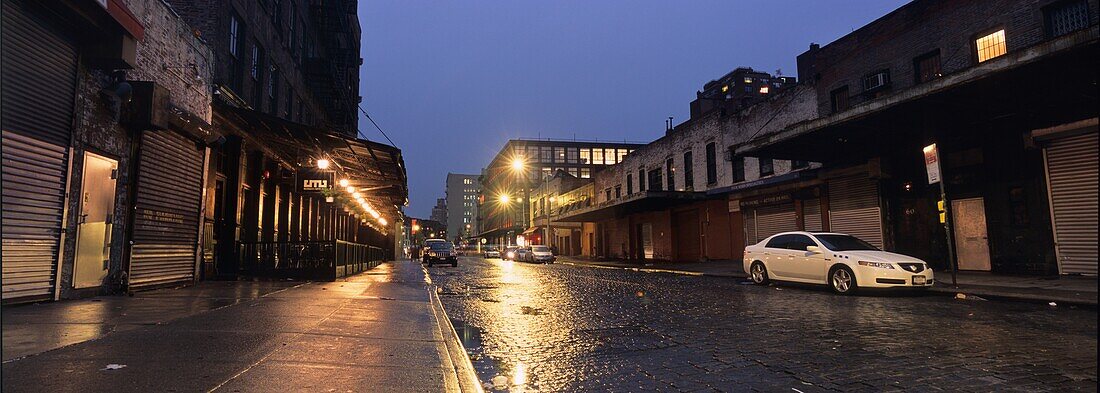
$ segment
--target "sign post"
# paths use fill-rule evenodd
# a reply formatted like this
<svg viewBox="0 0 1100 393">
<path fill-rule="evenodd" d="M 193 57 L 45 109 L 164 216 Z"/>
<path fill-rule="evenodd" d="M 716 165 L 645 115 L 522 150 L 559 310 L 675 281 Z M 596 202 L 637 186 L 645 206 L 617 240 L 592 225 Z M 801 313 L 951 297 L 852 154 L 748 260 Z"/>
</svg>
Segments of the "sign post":
<svg viewBox="0 0 1100 393">
<path fill-rule="evenodd" d="M 940 222 L 944 225 L 949 259 L 948 264 L 950 266 L 952 279 L 952 286 L 957 287 L 957 272 L 958 268 L 953 248 L 950 205 L 946 197 L 944 182 L 942 180 L 940 160 L 938 152 L 937 145 L 934 143 L 923 148 L 924 157 L 929 185 L 939 183 L 940 193 L 940 200 L 937 204 L 937 209 L 939 213 Z"/>
</svg>

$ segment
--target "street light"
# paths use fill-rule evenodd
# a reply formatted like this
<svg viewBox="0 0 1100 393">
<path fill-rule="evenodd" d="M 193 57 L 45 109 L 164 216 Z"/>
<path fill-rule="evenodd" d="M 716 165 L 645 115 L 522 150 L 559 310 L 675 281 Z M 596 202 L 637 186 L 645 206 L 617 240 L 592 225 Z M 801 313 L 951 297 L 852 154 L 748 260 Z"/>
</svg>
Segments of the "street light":
<svg viewBox="0 0 1100 393">
<path fill-rule="evenodd" d="M 499 200 L 502 204 L 507 204 L 510 202 L 510 198 L 509 195 L 505 194 L 501 194 L 503 195 L 500 195 Z"/>
<path fill-rule="evenodd" d="M 330 166 L 330 161 L 327 159 L 318 159 L 316 162 L 318 169 L 325 170 Z"/>
<path fill-rule="evenodd" d="M 521 154 L 513 157 L 511 164 L 511 169 L 518 175 L 522 175 L 520 184 L 524 191 L 524 195 L 520 202 L 529 201 L 529 185 L 528 176 L 525 159 Z M 527 203 L 521 203 L 522 225 L 522 229 L 526 231 L 528 223 Z"/>
</svg>

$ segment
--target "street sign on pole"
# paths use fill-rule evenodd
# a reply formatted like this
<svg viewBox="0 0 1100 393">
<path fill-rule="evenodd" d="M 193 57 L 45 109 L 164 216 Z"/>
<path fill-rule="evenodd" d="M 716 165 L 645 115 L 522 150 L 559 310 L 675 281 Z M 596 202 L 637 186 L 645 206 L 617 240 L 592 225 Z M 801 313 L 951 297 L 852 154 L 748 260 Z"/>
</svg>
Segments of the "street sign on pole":
<svg viewBox="0 0 1100 393">
<path fill-rule="evenodd" d="M 937 209 L 939 212 L 939 221 L 944 225 L 946 237 L 946 243 L 948 254 L 948 264 L 951 269 L 952 285 L 957 288 L 957 272 L 958 268 L 953 248 L 952 235 L 952 229 L 950 215 L 949 202 L 946 196 L 945 186 L 942 180 L 940 162 L 937 145 L 934 143 L 923 148 L 924 159 L 926 166 L 928 181 L 928 185 L 939 183 L 940 193 L 940 201 L 937 202 Z"/>
<path fill-rule="evenodd" d="M 923 150 L 924 158 L 926 166 L 928 180 L 928 184 L 933 184 L 938 183 L 941 181 L 938 151 L 935 143 L 924 147 Z"/>
</svg>

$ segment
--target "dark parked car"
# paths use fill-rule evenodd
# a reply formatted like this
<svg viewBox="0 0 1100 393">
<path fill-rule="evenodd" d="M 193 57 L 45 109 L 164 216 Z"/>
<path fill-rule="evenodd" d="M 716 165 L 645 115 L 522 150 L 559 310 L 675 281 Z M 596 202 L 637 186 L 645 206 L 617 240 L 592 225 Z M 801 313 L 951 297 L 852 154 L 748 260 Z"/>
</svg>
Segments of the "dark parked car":
<svg viewBox="0 0 1100 393">
<path fill-rule="evenodd" d="M 428 248 L 426 251 L 426 260 L 429 267 L 430 267 L 437 263 L 450 263 L 452 267 L 458 267 L 458 258 L 457 253 L 452 244 L 448 242 L 433 242 L 428 244 Z"/>
</svg>

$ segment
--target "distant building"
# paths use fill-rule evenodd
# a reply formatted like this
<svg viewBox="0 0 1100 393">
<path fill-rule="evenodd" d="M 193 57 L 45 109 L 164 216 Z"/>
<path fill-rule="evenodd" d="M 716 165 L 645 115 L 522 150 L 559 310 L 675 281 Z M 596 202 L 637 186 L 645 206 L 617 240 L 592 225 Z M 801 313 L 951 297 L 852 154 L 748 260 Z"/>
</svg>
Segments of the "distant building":
<svg viewBox="0 0 1100 393">
<path fill-rule="evenodd" d="M 446 182 L 446 220 L 448 237 L 452 240 L 470 238 L 474 233 L 474 222 L 477 216 L 477 195 L 480 188 L 479 175 L 449 173 Z"/>
<path fill-rule="evenodd" d="M 433 208 L 431 214 L 430 219 L 442 223 L 447 223 L 447 213 L 446 198 L 438 198 L 436 204 Z"/>
<path fill-rule="evenodd" d="M 610 165 L 620 162 L 642 144 L 622 142 L 607 142 L 515 139 L 508 141 L 484 170 L 480 180 L 482 186 L 478 196 L 478 231 L 476 237 L 489 238 L 488 242 L 494 244 L 505 244 L 514 243 L 517 236 L 530 227 L 531 210 L 522 208 L 521 198 L 530 197 L 531 191 L 558 171 L 562 171 L 574 177 L 585 179 L 592 178 L 595 173 Z M 515 170 L 512 163 L 519 159 L 523 164 L 524 171 Z"/>
<path fill-rule="evenodd" d="M 691 119 L 696 119 L 714 110 L 721 110 L 731 113 L 747 107 L 770 97 L 781 91 L 796 85 L 796 78 L 769 74 L 765 72 L 756 71 L 748 67 L 739 67 L 718 79 L 706 83 L 701 91 L 697 91 L 697 97 L 690 105 L 690 111 Z"/>
</svg>

